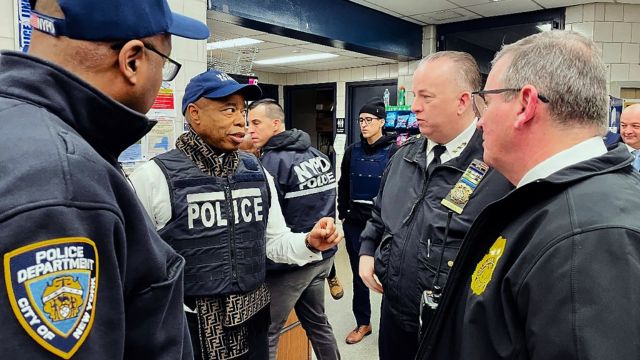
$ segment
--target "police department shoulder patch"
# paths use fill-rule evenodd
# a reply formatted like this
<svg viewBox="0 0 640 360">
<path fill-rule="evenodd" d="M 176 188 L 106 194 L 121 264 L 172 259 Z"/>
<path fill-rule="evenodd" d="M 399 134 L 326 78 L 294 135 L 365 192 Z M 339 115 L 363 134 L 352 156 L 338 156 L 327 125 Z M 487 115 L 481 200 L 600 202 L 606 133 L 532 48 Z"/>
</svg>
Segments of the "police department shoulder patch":
<svg viewBox="0 0 640 360">
<path fill-rule="evenodd" d="M 48 240 L 22 247 L 4 255 L 5 281 L 10 302 L 17 319 L 29 335 L 39 344 L 49 351 L 65 359 L 71 358 L 88 336 L 94 320 L 98 286 L 98 253 L 94 242 L 87 238 L 74 237 Z"/>
<path fill-rule="evenodd" d="M 504 251 L 506 244 L 506 240 L 504 237 L 500 236 L 491 247 L 489 251 L 477 265 L 472 275 L 471 289 L 475 295 L 481 295 L 485 290 L 492 278 L 493 273 L 498 262 Z"/>
</svg>

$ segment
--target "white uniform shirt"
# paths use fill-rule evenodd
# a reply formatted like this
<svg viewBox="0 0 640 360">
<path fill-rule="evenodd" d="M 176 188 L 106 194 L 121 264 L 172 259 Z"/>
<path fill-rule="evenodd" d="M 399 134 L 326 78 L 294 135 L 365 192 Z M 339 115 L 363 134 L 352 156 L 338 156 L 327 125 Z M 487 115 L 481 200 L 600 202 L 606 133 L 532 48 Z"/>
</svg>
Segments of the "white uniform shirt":
<svg viewBox="0 0 640 360">
<path fill-rule="evenodd" d="M 307 248 L 304 241 L 306 234 L 300 233 L 292 233 L 289 227 L 287 226 L 278 201 L 277 194 L 272 176 L 265 170 L 271 195 L 271 200 L 266 231 L 266 256 L 274 262 L 300 265 L 301 266 L 314 261 L 322 260 L 322 254 L 316 254 Z M 154 161 L 149 161 L 136 169 L 129 177 L 137 195 L 158 230 L 163 228 L 171 218 L 172 212 L 169 189 L 164 173 Z"/>
</svg>

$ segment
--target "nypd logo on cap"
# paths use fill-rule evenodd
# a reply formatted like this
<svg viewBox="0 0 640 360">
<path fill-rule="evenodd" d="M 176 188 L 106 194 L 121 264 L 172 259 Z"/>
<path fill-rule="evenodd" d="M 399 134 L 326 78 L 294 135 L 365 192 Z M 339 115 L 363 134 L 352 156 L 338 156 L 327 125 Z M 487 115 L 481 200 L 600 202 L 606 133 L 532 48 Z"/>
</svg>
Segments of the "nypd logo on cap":
<svg viewBox="0 0 640 360">
<path fill-rule="evenodd" d="M 8 296 L 15 316 L 26 332 L 41 346 L 60 357 L 68 360 L 77 351 L 90 333 L 95 316 L 95 308 L 98 286 L 98 255 L 95 244 L 92 240 L 80 237 L 52 239 L 25 246 L 5 254 L 4 259 L 5 280 Z"/>
</svg>

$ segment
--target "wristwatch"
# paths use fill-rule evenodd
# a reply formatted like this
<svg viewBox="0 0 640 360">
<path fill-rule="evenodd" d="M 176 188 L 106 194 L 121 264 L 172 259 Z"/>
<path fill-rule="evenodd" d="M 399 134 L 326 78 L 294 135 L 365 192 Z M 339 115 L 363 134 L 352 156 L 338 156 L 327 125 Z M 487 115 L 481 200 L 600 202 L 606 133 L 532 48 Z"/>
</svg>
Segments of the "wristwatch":
<svg viewBox="0 0 640 360">
<path fill-rule="evenodd" d="M 321 251 L 317 249 L 310 244 L 309 239 L 310 233 L 306 233 L 308 234 L 305 237 L 305 246 L 311 251 L 317 254 L 321 252 Z"/>
</svg>

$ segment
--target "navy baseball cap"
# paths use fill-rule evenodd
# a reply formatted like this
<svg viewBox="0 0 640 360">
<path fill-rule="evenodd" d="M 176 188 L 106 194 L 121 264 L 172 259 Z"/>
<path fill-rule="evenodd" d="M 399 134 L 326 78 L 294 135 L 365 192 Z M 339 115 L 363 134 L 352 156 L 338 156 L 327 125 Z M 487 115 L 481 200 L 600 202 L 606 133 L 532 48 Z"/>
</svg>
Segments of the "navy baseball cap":
<svg viewBox="0 0 640 360">
<path fill-rule="evenodd" d="M 256 100 L 261 97 L 262 92 L 258 85 L 250 84 L 240 84 L 235 80 L 225 73 L 217 70 L 209 70 L 192 78 L 186 87 L 184 96 L 182 102 L 182 113 L 184 114 L 189 104 L 194 102 L 203 97 L 209 99 L 216 99 L 223 98 L 236 93 L 243 95 L 245 100 Z"/>
<path fill-rule="evenodd" d="M 138 39 L 163 33 L 172 34 L 181 37 L 200 40 L 209 38 L 209 31 L 207 25 L 197 20 L 171 12 L 167 0 L 56 0 L 64 14 L 64 20 L 32 11 L 30 23 L 34 28 L 54 36 L 65 36 L 73 39 L 93 41 L 110 41 Z"/>
</svg>

